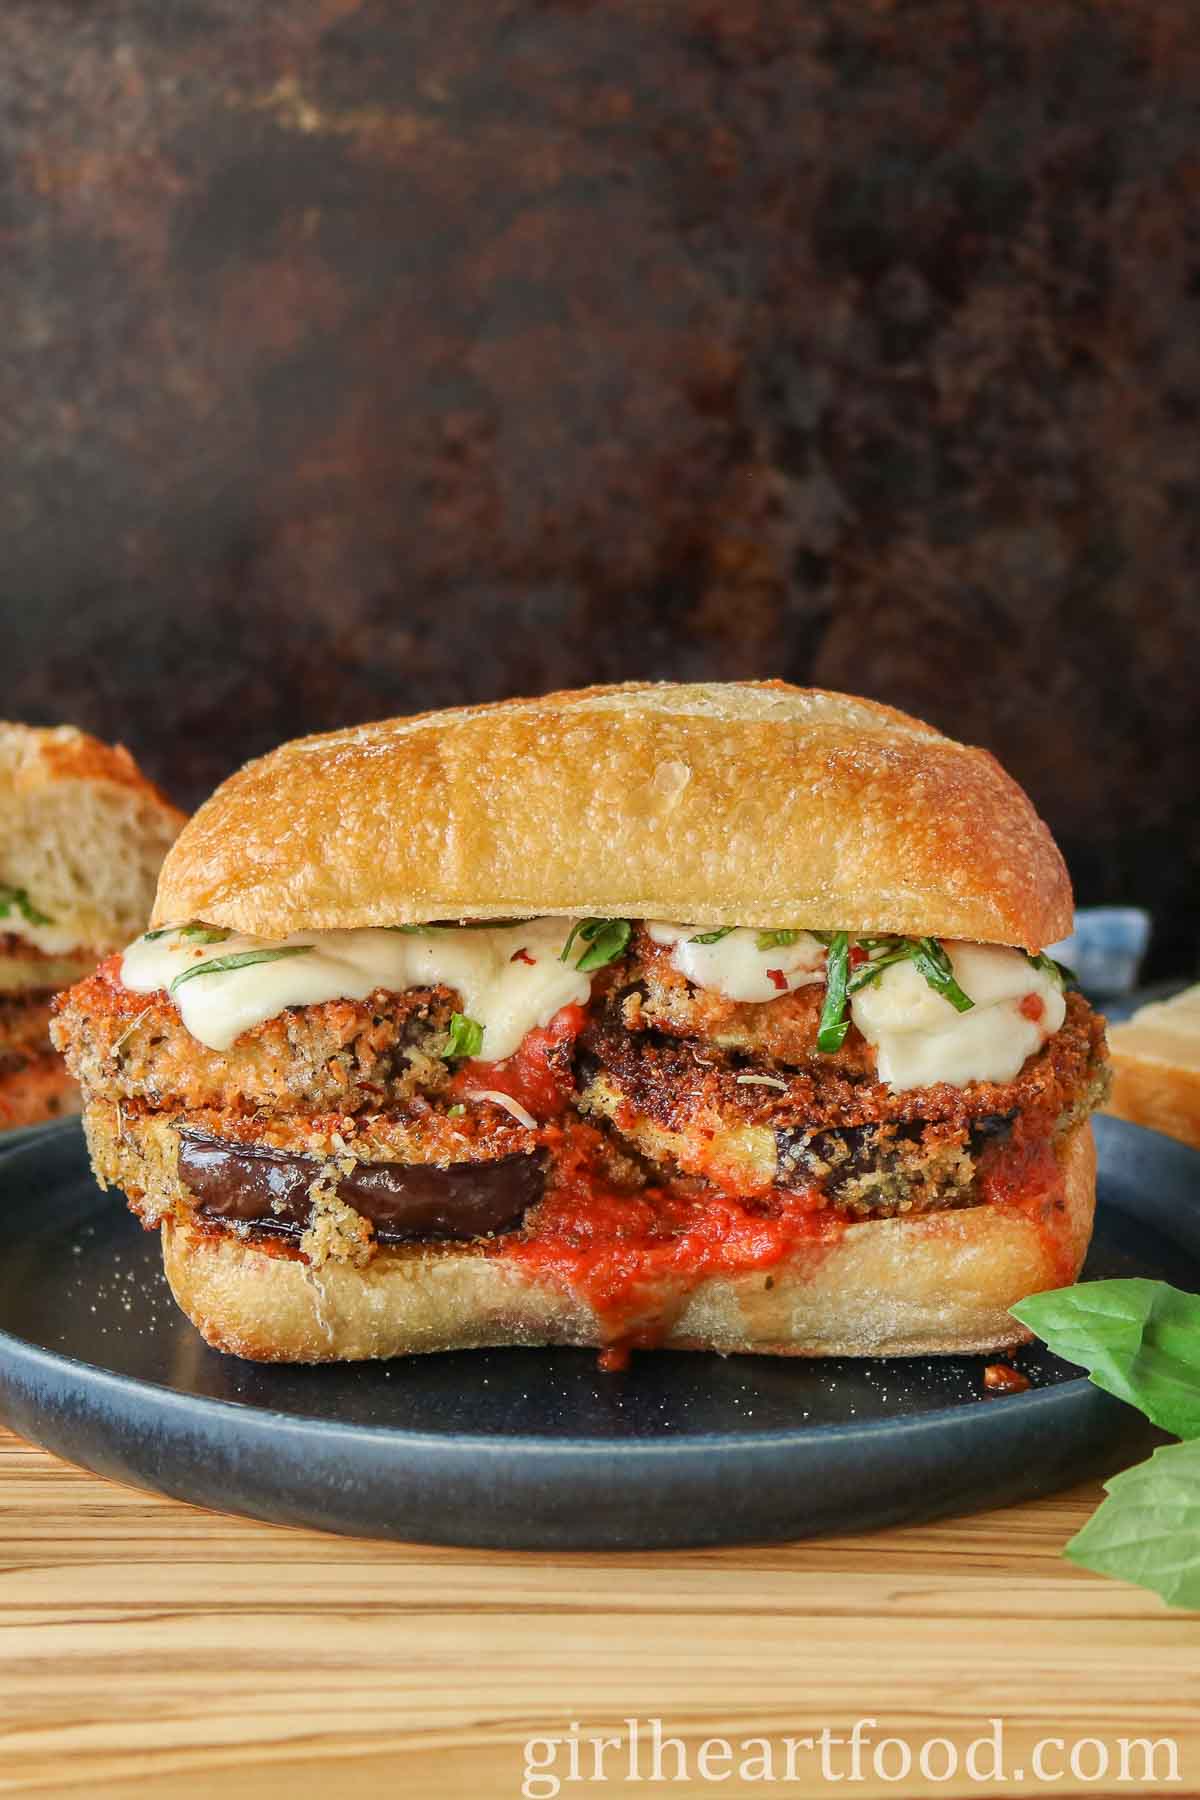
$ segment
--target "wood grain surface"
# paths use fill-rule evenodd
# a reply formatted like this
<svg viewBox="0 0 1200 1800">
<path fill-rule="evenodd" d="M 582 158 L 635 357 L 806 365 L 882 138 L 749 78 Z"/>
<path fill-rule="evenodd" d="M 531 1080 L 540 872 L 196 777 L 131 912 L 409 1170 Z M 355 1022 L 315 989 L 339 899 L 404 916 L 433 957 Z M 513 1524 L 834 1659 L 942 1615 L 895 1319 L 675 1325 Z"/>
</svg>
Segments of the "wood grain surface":
<svg viewBox="0 0 1200 1800">
<path fill-rule="evenodd" d="M 960 1751 L 1000 1716 L 1007 1764 L 1025 1777 L 984 1783 L 877 1780 L 868 1761 L 853 1783 L 846 1751 L 830 1747 L 830 1782 L 815 1755 L 798 1757 L 795 1781 L 757 1782 L 647 1782 L 610 1768 L 606 1782 L 562 1780 L 563 1797 L 698 1793 L 856 1796 L 1041 1792 L 1029 1762 L 1035 1739 L 1101 1738 L 1116 1772 L 1119 1737 L 1176 1738 L 1181 1779 L 1165 1793 L 1200 1792 L 1200 1614 L 1171 1612 L 1149 1593 L 1082 1573 L 1060 1559 L 1060 1546 L 1099 1498 L 1096 1487 L 959 1521 L 798 1544 L 660 1554 L 503 1554 L 346 1540 L 216 1516 L 106 1483 L 0 1432 L 0 1728 L 0 1792 L 183 1800 L 286 1796 L 521 1796 L 526 1739 L 658 1719 L 694 1753 L 704 1738 L 793 1737 L 874 1718 L 871 1737 L 948 1738 Z M 1115 1795 L 1159 1791 L 1137 1782 L 1073 1780 L 1068 1774 L 1046 1791 Z M 1046 1751 L 1048 1773 L 1066 1753 Z"/>
</svg>

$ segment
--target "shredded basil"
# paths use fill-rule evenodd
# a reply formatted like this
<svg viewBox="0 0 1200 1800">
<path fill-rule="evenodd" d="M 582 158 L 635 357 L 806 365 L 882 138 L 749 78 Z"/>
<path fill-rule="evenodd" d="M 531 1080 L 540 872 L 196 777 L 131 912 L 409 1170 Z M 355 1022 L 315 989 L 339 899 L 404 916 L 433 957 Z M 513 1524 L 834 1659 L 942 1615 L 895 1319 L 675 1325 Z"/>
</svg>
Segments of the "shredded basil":
<svg viewBox="0 0 1200 1800">
<path fill-rule="evenodd" d="M 560 954 L 560 962 L 569 962 L 572 948 L 577 937 L 586 947 L 575 963 L 576 970 L 587 973 L 608 965 L 624 952 L 632 933 L 631 923 L 624 919 L 590 918 L 578 921 L 572 928 Z"/>
<path fill-rule="evenodd" d="M 384 926 L 384 930 L 409 934 L 436 933 L 455 930 L 484 930 L 503 929 L 529 922 L 519 917 L 498 919 L 451 921 L 435 921 Z"/>
<path fill-rule="evenodd" d="M 457 1103 L 446 1109 L 445 1117 L 449 1118 L 457 1118 L 465 1115 L 466 1109 L 464 1103 Z"/>
<path fill-rule="evenodd" d="M 26 889 L 0 884 L 0 918 L 8 917 L 14 906 L 27 924 L 34 926 L 47 926 L 54 923 L 53 919 L 41 912 L 30 899 Z"/>
<path fill-rule="evenodd" d="M 838 932 L 833 935 L 827 952 L 826 993 L 818 1028 L 817 1045 L 819 1053 L 830 1054 L 840 1050 L 847 1034 L 850 1022 L 847 1010 L 847 982 L 849 959 L 849 940 L 847 932 Z"/>
<path fill-rule="evenodd" d="M 875 944 L 887 945 L 882 955 L 872 957 L 853 972 L 848 983 L 848 993 L 853 994 L 876 981 L 886 969 L 909 959 L 912 953 L 912 945 L 906 940 L 871 940 Z M 855 947 L 867 949 L 867 941 L 859 941 Z"/>
<path fill-rule="evenodd" d="M 912 957 L 915 966 L 931 987 L 961 1013 L 972 1009 L 974 1004 L 957 983 L 949 957 L 937 940 L 932 938 L 921 938 L 913 948 Z"/>
<path fill-rule="evenodd" d="M 700 933 L 690 937 L 687 942 L 709 945 L 720 941 L 734 930 L 734 927 L 720 927 L 707 932 Z"/>
<path fill-rule="evenodd" d="M 245 967 L 308 953 L 315 947 L 310 944 L 304 944 L 247 951 L 216 958 L 187 967 L 172 979 L 169 990 L 172 994 L 184 983 L 199 976 L 226 973 Z"/>
<path fill-rule="evenodd" d="M 181 938 L 200 943 L 214 943 L 226 941 L 233 933 L 227 929 L 210 927 L 197 923 L 191 923 L 180 927 L 168 926 L 142 933 L 143 941 L 155 941 L 174 932 Z"/>
<path fill-rule="evenodd" d="M 477 1057 L 482 1047 L 484 1028 L 479 1022 L 466 1015 L 456 1012 L 451 1015 L 447 1047 L 443 1054 L 449 1059 L 470 1058 Z"/>
<path fill-rule="evenodd" d="M 759 951 L 765 951 L 775 948 L 785 948 L 793 945 L 800 934 L 798 929 L 791 928 L 758 931 L 756 938 L 756 946 Z"/>
<path fill-rule="evenodd" d="M 909 960 L 930 986 L 961 1014 L 975 1005 L 956 980 L 950 957 L 935 938 L 874 937 L 854 940 L 854 947 L 867 953 L 869 959 L 850 973 L 849 966 L 850 939 L 847 933 L 813 934 L 828 941 L 826 991 L 817 1040 L 818 1050 L 826 1054 L 840 1049 L 849 1027 L 847 999 L 880 979 L 885 970 Z"/>
</svg>

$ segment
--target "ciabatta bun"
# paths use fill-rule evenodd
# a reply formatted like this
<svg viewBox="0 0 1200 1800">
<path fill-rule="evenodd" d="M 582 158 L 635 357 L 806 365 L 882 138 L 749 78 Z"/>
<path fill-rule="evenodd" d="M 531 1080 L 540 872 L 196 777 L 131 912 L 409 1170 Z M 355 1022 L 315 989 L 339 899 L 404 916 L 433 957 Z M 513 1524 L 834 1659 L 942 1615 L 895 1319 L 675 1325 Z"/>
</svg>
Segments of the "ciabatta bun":
<svg viewBox="0 0 1200 1800">
<path fill-rule="evenodd" d="M 1038 949 L 1070 932 L 1071 891 L 1062 858 L 1026 796 L 987 752 L 956 743 L 915 719 L 870 701 L 773 682 L 686 685 L 633 683 L 387 721 L 286 744 L 232 776 L 196 813 L 165 861 L 153 915 L 156 925 L 200 920 L 269 938 L 300 929 L 350 928 L 442 919 L 572 914 L 942 936 Z"/>
<path fill-rule="evenodd" d="M 1023 1342 L 1030 1336 L 1007 1312 L 1019 1298 L 1073 1281 L 1085 1255 L 1094 1210 L 1095 1154 L 1090 1126 L 1083 1123 L 1063 1138 L 1058 1152 L 1064 1176 L 1065 1209 L 1040 1225 L 1018 1210 L 995 1205 L 853 1224 L 834 1245 L 802 1250 L 774 1269 L 705 1280 L 691 1293 L 664 1342 L 673 1348 L 812 1356 L 987 1352 Z M 230 1235 L 205 1233 L 175 1218 L 162 1223 L 163 1264 L 177 1303 L 211 1346 L 249 1360 L 288 1362 L 354 1360 L 489 1346 L 604 1345 L 602 1322 L 582 1300 L 543 1280 L 530 1280 L 518 1262 L 467 1245 L 427 1245 L 381 1251 L 365 1269 L 329 1262 L 316 1271 L 295 1258 L 266 1252 Z"/>
<path fill-rule="evenodd" d="M 1200 1148 L 1200 985 L 1195 985 L 1166 1001 L 1145 1005 L 1124 1022 L 1108 1028 L 1114 1080 L 1106 1111 L 1133 1122 L 1167 1134 Z"/>
<path fill-rule="evenodd" d="M 70 726 L 43 728 L 0 722 L 0 883 L 26 892 L 40 911 L 54 920 L 69 945 L 101 954 L 120 946 L 145 928 L 163 858 L 185 819 L 142 774 L 126 748 L 108 745 Z M 20 918 L 9 921 L 10 928 L 22 931 Z"/>
</svg>

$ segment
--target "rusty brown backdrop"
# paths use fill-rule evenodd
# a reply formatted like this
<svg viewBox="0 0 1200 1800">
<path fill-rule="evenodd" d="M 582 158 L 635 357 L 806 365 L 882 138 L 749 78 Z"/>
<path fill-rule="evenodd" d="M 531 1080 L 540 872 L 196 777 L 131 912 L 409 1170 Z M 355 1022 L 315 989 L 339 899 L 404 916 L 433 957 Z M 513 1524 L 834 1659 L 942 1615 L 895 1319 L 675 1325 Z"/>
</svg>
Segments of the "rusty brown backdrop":
<svg viewBox="0 0 1200 1800">
<path fill-rule="evenodd" d="M 1195 966 L 1200 839 L 1194 774 L 1200 663 L 1200 14 L 1182 0 L 254 0 L 7 0 L 0 29 L 0 575 L 10 656 L 3 711 L 35 719 L 69 718 L 127 742 L 179 799 L 192 803 L 239 761 L 288 735 L 394 711 L 599 679 L 776 674 L 887 698 L 997 752 L 1028 787 L 1064 844 L 1084 900 L 1144 900 L 1159 916 L 1158 968 Z"/>
</svg>

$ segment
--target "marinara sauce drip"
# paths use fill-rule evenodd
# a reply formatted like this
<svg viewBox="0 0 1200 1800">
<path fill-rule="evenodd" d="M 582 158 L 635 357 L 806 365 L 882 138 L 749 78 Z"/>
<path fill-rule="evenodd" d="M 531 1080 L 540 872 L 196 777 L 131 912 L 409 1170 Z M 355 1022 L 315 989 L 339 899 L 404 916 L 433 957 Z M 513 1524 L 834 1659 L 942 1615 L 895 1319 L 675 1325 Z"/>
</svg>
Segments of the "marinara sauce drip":
<svg viewBox="0 0 1200 1800">
<path fill-rule="evenodd" d="M 798 1194 L 778 1190 L 749 1204 L 709 1188 L 700 1195 L 666 1187 L 624 1193 L 604 1181 L 594 1167 L 595 1132 L 585 1126 L 571 1130 L 560 1151 L 555 1184 L 528 1221 L 524 1237 L 504 1240 L 505 1261 L 519 1262 L 533 1278 L 549 1280 L 586 1300 L 604 1323 L 614 1346 L 646 1346 L 666 1335 L 674 1312 L 693 1288 L 708 1277 L 769 1270 L 800 1249 L 817 1256 L 839 1239 L 846 1226 L 813 1189 Z"/>
</svg>

